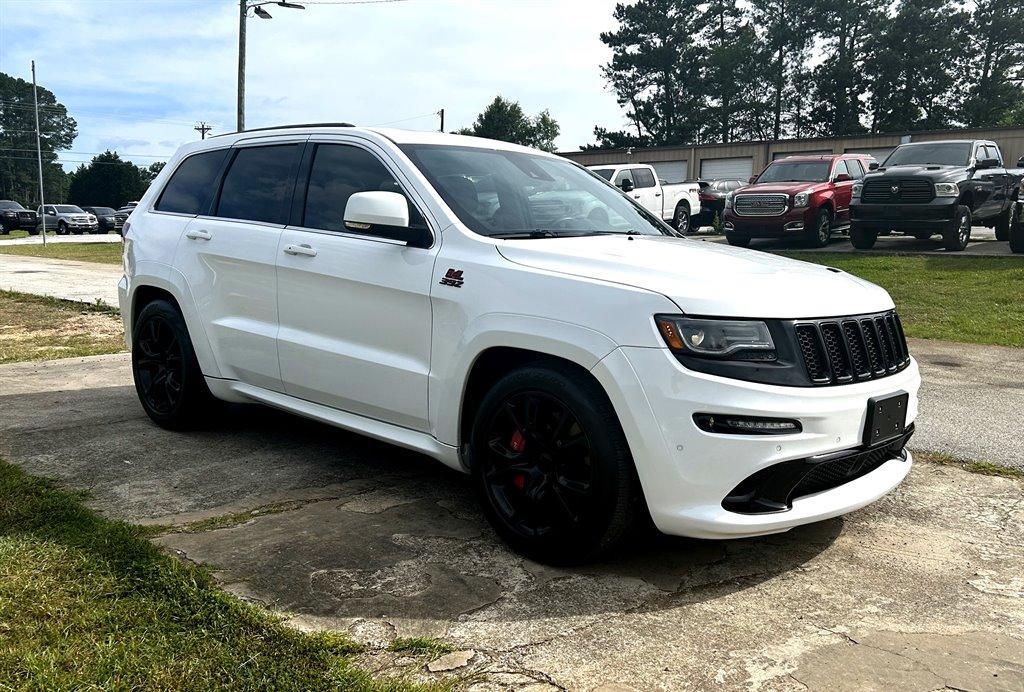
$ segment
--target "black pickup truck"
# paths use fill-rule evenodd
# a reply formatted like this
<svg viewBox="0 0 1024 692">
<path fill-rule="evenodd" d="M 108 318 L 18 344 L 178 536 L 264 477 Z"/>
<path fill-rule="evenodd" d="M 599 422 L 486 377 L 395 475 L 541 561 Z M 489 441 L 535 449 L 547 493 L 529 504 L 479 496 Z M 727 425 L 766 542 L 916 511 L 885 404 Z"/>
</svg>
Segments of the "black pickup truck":
<svg viewBox="0 0 1024 692">
<path fill-rule="evenodd" d="M 986 140 L 951 140 L 903 144 L 894 149 L 880 167 L 875 167 L 853 188 L 851 206 L 851 243 L 860 250 L 873 247 L 879 234 L 896 230 L 923 240 L 941 233 L 945 249 L 955 251 L 964 250 L 969 242 L 972 224 L 995 228 L 997 240 L 1009 240 L 1011 223 L 1020 190 L 1022 171 L 1005 169 L 1002 156 L 996 143 Z"/>
</svg>

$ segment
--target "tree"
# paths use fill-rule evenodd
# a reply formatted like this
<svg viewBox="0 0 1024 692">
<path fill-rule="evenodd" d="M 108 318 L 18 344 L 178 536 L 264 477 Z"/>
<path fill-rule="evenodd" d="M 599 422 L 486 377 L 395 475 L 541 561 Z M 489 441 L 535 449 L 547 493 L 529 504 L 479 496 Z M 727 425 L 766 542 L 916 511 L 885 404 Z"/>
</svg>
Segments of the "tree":
<svg viewBox="0 0 1024 692">
<path fill-rule="evenodd" d="M 518 102 L 508 100 L 499 95 L 478 115 L 472 127 L 460 129 L 454 133 L 500 140 L 549 151 L 555 151 L 555 142 L 560 130 L 559 126 L 547 109 L 532 118 L 527 116 Z"/>
<path fill-rule="evenodd" d="M 756 127 L 752 118 L 753 111 L 763 109 L 750 85 L 756 78 L 756 73 L 750 68 L 757 63 L 760 50 L 755 32 L 736 0 L 711 0 L 701 14 L 699 20 L 702 26 L 700 44 L 705 46 L 703 61 L 704 107 L 704 124 L 701 141 L 729 142 L 739 137 L 748 137 Z"/>
<path fill-rule="evenodd" d="M 967 126 L 982 127 L 1006 124 L 1024 125 L 1024 120 L 1013 114 L 1021 112 L 1024 99 L 1024 5 L 1018 2 L 1007 2 L 1000 0 L 977 0 L 971 20 L 967 47 L 971 54 L 968 64 L 968 94 L 963 107 L 963 120 Z"/>
<path fill-rule="evenodd" d="M 31 208 L 39 205 L 38 170 L 32 83 L 0 72 L 0 198 L 16 200 Z M 47 200 L 62 201 L 66 183 L 66 173 L 57 161 L 57 151 L 70 148 L 77 134 L 77 125 L 64 106 L 57 101 L 53 92 L 39 85 L 38 89 L 40 140 L 43 162 L 44 190 Z"/>
<path fill-rule="evenodd" d="M 163 169 L 166 162 L 159 161 L 151 164 L 143 170 L 143 177 L 147 185 L 152 183 Z"/>
<path fill-rule="evenodd" d="M 68 192 L 68 201 L 73 204 L 121 208 L 127 201 L 137 200 L 144 194 L 150 182 L 147 171 L 126 160 L 121 159 L 116 152 L 107 151 L 94 157 L 88 165 L 81 165 L 74 173 Z"/>
</svg>

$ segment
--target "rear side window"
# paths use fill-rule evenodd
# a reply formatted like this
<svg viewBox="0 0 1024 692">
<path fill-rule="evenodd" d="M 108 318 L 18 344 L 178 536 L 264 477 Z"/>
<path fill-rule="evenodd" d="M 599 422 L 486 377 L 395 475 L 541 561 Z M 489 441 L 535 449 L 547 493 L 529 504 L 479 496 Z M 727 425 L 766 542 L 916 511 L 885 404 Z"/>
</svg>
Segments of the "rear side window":
<svg viewBox="0 0 1024 692">
<path fill-rule="evenodd" d="M 294 183 L 295 169 L 299 147 L 294 144 L 259 147 L 248 147 L 239 149 L 224 178 L 216 213 L 219 217 L 257 221 L 280 224 L 285 223 Z"/>
<path fill-rule="evenodd" d="M 317 146 L 309 178 L 303 217 L 302 227 L 334 231 L 348 231 L 344 224 L 344 211 L 349 198 L 353 193 L 368 191 L 384 191 L 404 193 L 397 181 L 379 160 L 370 153 L 358 147 L 344 145 L 322 144 Z M 409 204 L 410 226 L 423 226 L 425 222 L 415 207 Z"/>
<path fill-rule="evenodd" d="M 833 174 L 833 179 L 841 174 L 851 174 L 848 168 L 845 160 L 839 160 L 836 164 Z"/>
<path fill-rule="evenodd" d="M 653 173 L 648 169 L 638 169 L 633 170 L 634 178 L 634 183 L 637 188 L 645 188 L 654 187 L 656 183 Z"/>
<path fill-rule="evenodd" d="M 185 159 L 174 172 L 165 187 L 155 207 L 159 211 L 171 212 L 195 215 L 205 213 L 214 192 L 214 184 L 228 150 L 217 150 L 193 155 Z"/>
<path fill-rule="evenodd" d="M 864 178 L 864 168 L 861 161 L 856 159 L 850 159 L 846 162 L 851 175 L 855 180 Z"/>
</svg>

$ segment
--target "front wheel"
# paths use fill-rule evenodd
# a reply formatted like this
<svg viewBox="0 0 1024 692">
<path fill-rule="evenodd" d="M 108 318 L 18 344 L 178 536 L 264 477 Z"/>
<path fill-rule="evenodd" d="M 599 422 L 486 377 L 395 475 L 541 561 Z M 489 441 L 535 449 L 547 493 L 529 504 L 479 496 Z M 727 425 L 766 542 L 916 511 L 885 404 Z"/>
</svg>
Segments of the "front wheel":
<svg viewBox="0 0 1024 692">
<path fill-rule="evenodd" d="M 972 214 L 970 208 L 964 205 L 957 207 L 957 212 L 955 226 L 946 229 L 943 233 L 943 238 L 944 246 L 947 251 L 962 251 L 967 247 L 970 238 L 972 222 Z"/>
<path fill-rule="evenodd" d="M 200 421 L 214 400 L 206 384 L 196 357 L 184 320 L 176 307 L 166 300 L 156 300 L 143 307 L 132 329 L 132 363 L 133 377 L 138 396 L 147 415 L 161 427 L 178 430 L 192 427 Z"/>
<path fill-rule="evenodd" d="M 486 395 L 477 412 L 471 438 L 471 462 L 475 490 L 485 514 L 499 536 L 515 550 L 531 558 L 551 564 L 569 564 L 589 561 L 618 545 L 633 523 L 643 500 L 628 445 L 610 402 L 601 387 L 587 374 L 560 364 L 537 363 L 514 371 L 502 378 Z"/>
<path fill-rule="evenodd" d="M 831 239 L 832 229 L 832 220 L 830 212 L 826 209 L 821 209 L 816 218 L 815 226 L 806 237 L 807 244 L 811 247 L 819 248 L 826 247 Z"/>
<path fill-rule="evenodd" d="M 851 244 L 854 248 L 867 250 L 873 248 L 876 242 L 878 234 L 877 231 L 866 229 L 856 226 L 851 226 L 850 235 Z"/>
<path fill-rule="evenodd" d="M 673 226 L 680 234 L 685 235 L 691 234 L 693 231 L 691 224 L 690 208 L 686 202 L 680 202 L 675 209 L 673 219 Z"/>
<path fill-rule="evenodd" d="M 69 233 L 68 228 L 63 221 L 58 223 L 57 232 L 58 235 L 68 235 Z"/>
</svg>

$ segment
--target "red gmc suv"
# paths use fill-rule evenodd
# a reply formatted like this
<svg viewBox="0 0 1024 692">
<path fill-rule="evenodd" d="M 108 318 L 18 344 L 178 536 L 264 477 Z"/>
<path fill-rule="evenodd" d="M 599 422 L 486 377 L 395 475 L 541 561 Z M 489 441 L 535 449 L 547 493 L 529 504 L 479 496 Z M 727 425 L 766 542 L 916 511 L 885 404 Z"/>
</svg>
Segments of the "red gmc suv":
<svg viewBox="0 0 1024 692">
<path fill-rule="evenodd" d="M 747 247 L 751 238 L 801 238 L 812 247 L 822 247 L 828 244 L 832 231 L 847 229 L 850 223 L 850 204 L 853 184 L 862 178 L 874 159 L 866 154 L 792 156 L 774 161 L 757 176 L 750 179 L 751 184 L 735 191 L 726 198 L 724 217 L 726 237 L 731 245 Z"/>
</svg>

